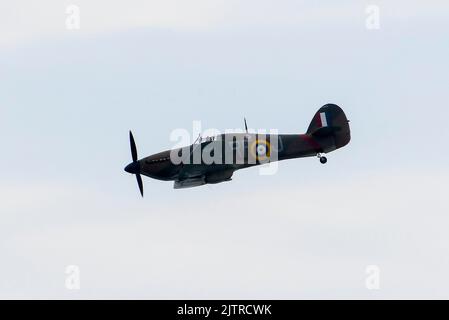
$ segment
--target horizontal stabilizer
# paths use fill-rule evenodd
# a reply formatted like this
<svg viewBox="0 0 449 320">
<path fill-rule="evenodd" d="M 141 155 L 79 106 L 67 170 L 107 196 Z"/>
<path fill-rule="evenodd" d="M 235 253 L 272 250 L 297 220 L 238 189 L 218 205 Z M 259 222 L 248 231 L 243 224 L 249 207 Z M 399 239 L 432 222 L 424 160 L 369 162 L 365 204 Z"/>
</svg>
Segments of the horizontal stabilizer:
<svg viewBox="0 0 449 320">
<path fill-rule="evenodd" d="M 348 144 L 351 138 L 350 133 L 349 122 L 345 114 L 341 108 L 334 104 L 326 104 L 317 111 L 310 124 L 307 131 L 307 134 L 315 137 L 325 139 L 325 138 L 333 135 L 335 147 L 340 148 Z"/>
<path fill-rule="evenodd" d="M 328 125 L 327 127 L 323 127 L 315 129 L 311 134 L 312 135 L 316 137 L 322 137 L 330 135 L 335 133 L 341 130 L 341 127 L 337 126 L 329 127 Z"/>
</svg>

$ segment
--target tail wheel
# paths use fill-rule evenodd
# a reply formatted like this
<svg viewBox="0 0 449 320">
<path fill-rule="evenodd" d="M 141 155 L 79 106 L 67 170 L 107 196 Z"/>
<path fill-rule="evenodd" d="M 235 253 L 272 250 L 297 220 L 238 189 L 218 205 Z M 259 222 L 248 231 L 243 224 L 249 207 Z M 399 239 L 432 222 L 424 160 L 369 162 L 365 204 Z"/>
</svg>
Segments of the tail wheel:
<svg viewBox="0 0 449 320">
<path fill-rule="evenodd" d="M 317 153 L 317 157 L 319 158 L 321 164 L 325 164 L 327 163 L 327 159 L 326 157 L 321 154 L 323 153 Z"/>
</svg>

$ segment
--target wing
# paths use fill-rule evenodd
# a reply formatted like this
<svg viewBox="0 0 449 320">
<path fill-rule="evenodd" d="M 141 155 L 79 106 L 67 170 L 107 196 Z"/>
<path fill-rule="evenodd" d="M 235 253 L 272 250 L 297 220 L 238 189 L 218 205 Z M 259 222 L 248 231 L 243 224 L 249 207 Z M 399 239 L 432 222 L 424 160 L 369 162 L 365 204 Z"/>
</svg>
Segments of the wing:
<svg viewBox="0 0 449 320">
<path fill-rule="evenodd" d="M 188 188 L 195 187 L 203 185 L 207 183 L 205 180 L 205 176 L 198 176 L 200 177 L 189 178 L 181 180 L 178 180 L 174 181 L 174 185 L 173 188 L 176 189 Z"/>
<path fill-rule="evenodd" d="M 208 172 L 200 175 L 187 177 L 175 180 L 174 185 L 174 189 L 188 188 L 193 187 L 200 186 L 206 184 L 214 184 L 223 182 L 230 181 L 234 172 L 234 169 L 223 169 L 221 170 L 216 170 Z"/>
</svg>

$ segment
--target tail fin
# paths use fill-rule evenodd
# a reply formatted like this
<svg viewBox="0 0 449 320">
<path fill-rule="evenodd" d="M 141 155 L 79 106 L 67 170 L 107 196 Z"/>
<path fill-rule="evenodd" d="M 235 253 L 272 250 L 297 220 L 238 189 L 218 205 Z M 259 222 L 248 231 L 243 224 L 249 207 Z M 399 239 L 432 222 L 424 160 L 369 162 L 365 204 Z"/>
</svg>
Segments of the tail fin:
<svg viewBox="0 0 449 320">
<path fill-rule="evenodd" d="M 311 122 L 307 131 L 307 134 L 312 135 L 318 138 L 323 137 L 333 136 L 335 140 L 335 147 L 338 148 L 342 147 L 348 144 L 350 140 L 350 131 L 349 122 L 345 114 L 342 109 L 338 106 L 334 104 L 326 104 L 318 110 Z"/>
</svg>

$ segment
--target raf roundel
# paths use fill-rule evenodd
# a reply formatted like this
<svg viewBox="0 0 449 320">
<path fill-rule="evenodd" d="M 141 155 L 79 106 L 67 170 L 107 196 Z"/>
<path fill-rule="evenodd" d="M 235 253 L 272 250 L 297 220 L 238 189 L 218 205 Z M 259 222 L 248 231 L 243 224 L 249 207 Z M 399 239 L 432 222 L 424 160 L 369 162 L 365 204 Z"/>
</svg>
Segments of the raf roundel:
<svg viewBox="0 0 449 320">
<path fill-rule="evenodd" d="M 252 155 L 255 159 L 259 161 L 263 161 L 267 160 L 270 156 L 270 144 L 267 140 L 257 139 L 251 144 L 250 151 Z"/>
<path fill-rule="evenodd" d="M 266 146 L 262 144 L 261 144 L 257 146 L 257 152 L 258 156 L 265 156 L 266 152 Z"/>
</svg>

